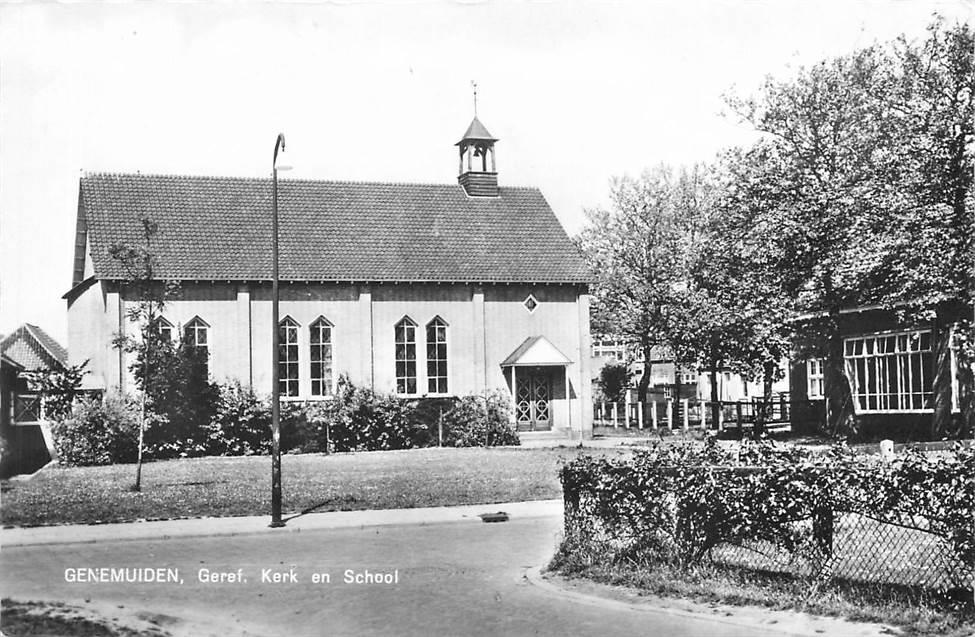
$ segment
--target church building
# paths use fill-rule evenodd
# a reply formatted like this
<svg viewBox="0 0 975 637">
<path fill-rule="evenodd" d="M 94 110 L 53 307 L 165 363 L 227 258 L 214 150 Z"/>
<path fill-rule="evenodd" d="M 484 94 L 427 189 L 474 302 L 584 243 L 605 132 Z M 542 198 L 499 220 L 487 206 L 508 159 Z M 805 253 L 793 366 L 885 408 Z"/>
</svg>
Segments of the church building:
<svg viewBox="0 0 975 637">
<path fill-rule="evenodd" d="M 72 288 L 67 293 L 70 364 L 89 360 L 88 388 L 123 392 L 135 390 L 128 356 L 112 345 L 116 334 L 138 332 L 126 313 L 139 300 L 122 285 L 128 277 L 122 263 L 109 254 L 112 246 L 146 247 L 143 218 L 158 224 L 148 249 L 155 256 L 154 277 L 180 283 L 178 296 L 167 303 L 158 329 L 206 351 L 210 377 L 220 383 L 235 379 L 264 395 L 271 392 L 272 363 L 278 365 L 282 400 L 329 400 L 342 373 L 358 384 L 409 398 L 460 396 L 498 389 L 510 397 L 519 430 L 575 439 L 592 435 L 588 274 L 581 256 L 537 188 L 499 186 L 494 138 L 476 116 L 456 146 L 460 163 L 457 184 L 421 184 L 294 180 L 278 181 L 280 302 L 280 350 L 272 354 L 272 183 L 271 179 L 129 174 L 87 174 L 80 181 Z"/>
</svg>

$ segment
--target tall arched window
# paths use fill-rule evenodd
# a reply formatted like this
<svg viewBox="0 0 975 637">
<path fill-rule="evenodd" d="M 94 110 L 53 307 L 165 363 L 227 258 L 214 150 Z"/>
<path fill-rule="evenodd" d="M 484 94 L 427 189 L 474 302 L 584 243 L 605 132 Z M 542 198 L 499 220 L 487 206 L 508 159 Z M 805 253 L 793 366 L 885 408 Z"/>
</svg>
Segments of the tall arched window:
<svg viewBox="0 0 975 637">
<path fill-rule="evenodd" d="M 333 325 L 326 319 L 320 316 L 310 327 L 311 392 L 312 396 L 326 396 L 333 394 L 332 330 Z"/>
<path fill-rule="evenodd" d="M 209 346 L 209 336 L 208 338 L 209 325 L 197 316 L 192 319 L 184 328 L 184 344 L 192 348 L 200 356 L 205 373 L 208 376 Z"/>
<path fill-rule="evenodd" d="M 417 394 L 416 354 L 416 324 L 409 317 L 405 317 L 395 325 L 395 358 L 397 394 Z"/>
<path fill-rule="evenodd" d="M 279 390 L 282 396 L 299 396 L 299 371 L 298 324 L 291 317 L 287 317 L 279 323 L 279 345 L 278 354 Z"/>
<path fill-rule="evenodd" d="M 440 317 L 436 317 L 426 325 L 427 384 L 428 393 L 436 393 L 443 394 L 448 392 L 447 349 L 447 324 Z"/>
</svg>

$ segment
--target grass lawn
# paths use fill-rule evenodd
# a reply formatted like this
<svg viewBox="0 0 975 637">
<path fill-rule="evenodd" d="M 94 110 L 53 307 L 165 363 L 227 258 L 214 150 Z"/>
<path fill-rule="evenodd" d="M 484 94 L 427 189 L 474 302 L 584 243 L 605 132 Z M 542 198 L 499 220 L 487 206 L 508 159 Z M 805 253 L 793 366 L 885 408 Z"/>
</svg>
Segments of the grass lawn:
<svg viewBox="0 0 975 637">
<path fill-rule="evenodd" d="M 285 455 L 282 460 L 284 512 L 405 508 L 536 500 L 562 497 L 557 474 L 559 463 L 584 454 L 617 454 L 629 452 L 612 449 L 434 448 L 402 451 L 328 455 Z M 263 515 L 270 511 L 270 457 L 217 457 L 163 461 L 144 464 L 141 493 L 130 491 L 135 475 L 135 464 L 94 467 L 50 467 L 27 481 L 3 481 L 0 510 L 3 526 L 22 526 L 215 516 Z"/>
</svg>

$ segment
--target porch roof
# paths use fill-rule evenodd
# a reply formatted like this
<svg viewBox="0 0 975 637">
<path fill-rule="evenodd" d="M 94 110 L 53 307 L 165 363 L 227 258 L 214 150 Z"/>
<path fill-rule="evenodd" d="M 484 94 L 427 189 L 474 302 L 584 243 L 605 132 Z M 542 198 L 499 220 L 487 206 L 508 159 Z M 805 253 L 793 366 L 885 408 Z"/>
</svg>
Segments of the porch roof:
<svg viewBox="0 0 975 637">
<path fill-rule="evenodd" d="M 501 367 L 520 366 L 563 366 L 571 364 L 571 360 L 567 357 L 544 336 L 539 335 L 527 338 L 501 363 Z"/>
</svg>

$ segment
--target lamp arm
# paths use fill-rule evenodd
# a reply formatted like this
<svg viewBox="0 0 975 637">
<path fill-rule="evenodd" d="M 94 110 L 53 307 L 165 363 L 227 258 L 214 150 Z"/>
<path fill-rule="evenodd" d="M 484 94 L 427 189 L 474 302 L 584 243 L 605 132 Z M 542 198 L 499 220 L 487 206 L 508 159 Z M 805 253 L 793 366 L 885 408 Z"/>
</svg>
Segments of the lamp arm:
<svg viewBox="0 0 975 637">
<path fill-rule="evenodd" d="M 285 138 L 283 133 L 279 133 L 276 140 L 275 145 L 273 156 L 272 168 L 275 168 L 279 150 L 283 152 L 285 149 Z"/>
</svg>

